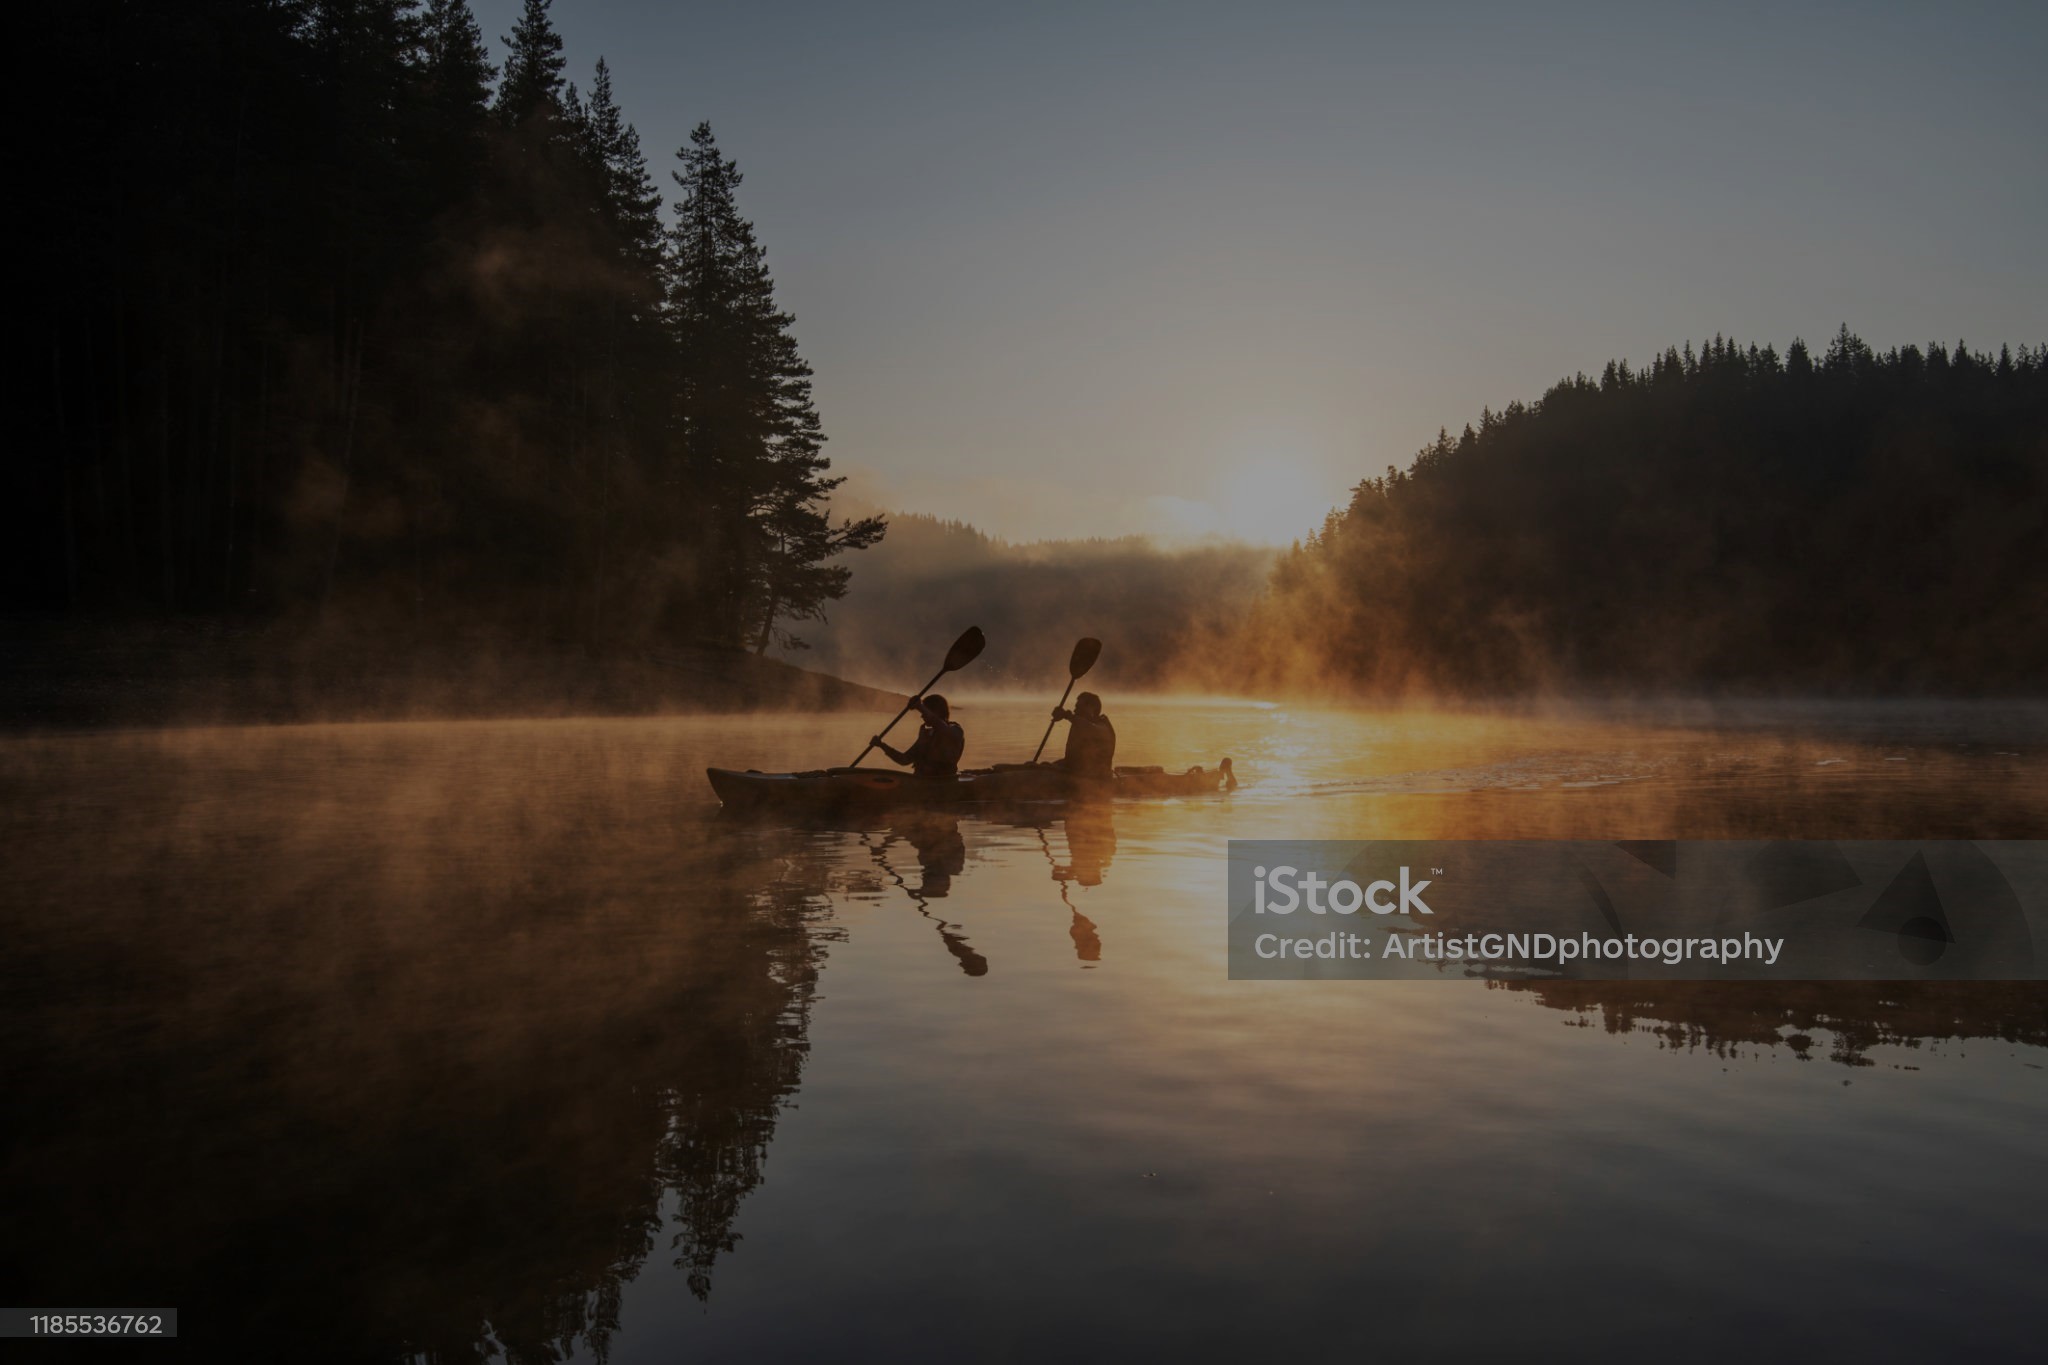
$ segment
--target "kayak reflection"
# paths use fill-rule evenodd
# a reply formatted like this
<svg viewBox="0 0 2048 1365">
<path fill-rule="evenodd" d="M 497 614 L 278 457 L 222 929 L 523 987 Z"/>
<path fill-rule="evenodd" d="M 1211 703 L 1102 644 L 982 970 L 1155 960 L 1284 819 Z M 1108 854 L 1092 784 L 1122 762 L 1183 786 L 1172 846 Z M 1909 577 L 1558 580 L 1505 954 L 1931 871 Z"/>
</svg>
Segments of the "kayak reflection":
<svg viewBox="0 0 2048 1365">
<path fill-rule="evenodd" d="M 881 832 L 858 831 L 862 842 L 885 875 L 906 893 L 918 911 L 933 922 L 945 947 L 969 977 L 987 975 L 988 959 L 971 946 L 961 925 L 934 914 L 929 902 L 949 896 L 955 878 L 965 873 L 967 846 L 959 815 L 910 810 L 894 812 Z M 1096 924 L 1079 910 L 1069 892 L 1070 883 L 1085 888 L 1100 886 L 1117 847 L 1112 810 L 1108 802 L 1073 804 L 1059 817 L 1013 813 L 1008 823 L 1033 830 L 1051 867 L 1051 877 L 1070 916 L 1070 932 L 1078 961 L 1090 966 L 1101 960 L 1102 944 Z M 914 885 L 899 868 L 900 857 L 892 856 L 892 847 L 905 844 L 915 857 L 919 879 Z M 1063 831 L 1067 861 L 1059 863 L 1047 834 L 1053 827 Z"/>
<path fill-rule="evenodd" d="M 885 884 L 901 891 L 917 912 L 932 923 L 944 947 L 968 977 L 986 976 L 990 966 L 987 957 L 973 946 L 965 924 L 937 913 L 933 903 L 953 897 L 957 881 L 966 875 L 970 835 L 978 828 L 985 843 L 990 830 L 1021 830 L 1037 844 L 1062 905 L 1067 910 L 1076 959 L 1086 967 L 1101 962 L 1103 947 L 1098 925 L 1078 906 L 1073 893 L 1101 887 L 1118 848 L 1113 804 L 1106 800 L 1053 805 L 1042 803 L 981 806 L 972 815 L 913 807 L 864 813 L 843 811 L 816 818 L 793 820 L 779 813 L 727 809 L 720 820 L 734 827 L 770 835 L 795 833 L 851 835 L 881 880 L 866 884 L 870 892 Z M 997 852 L 982 855 L 992 869 L 1006 861 Z"/>
</svg>

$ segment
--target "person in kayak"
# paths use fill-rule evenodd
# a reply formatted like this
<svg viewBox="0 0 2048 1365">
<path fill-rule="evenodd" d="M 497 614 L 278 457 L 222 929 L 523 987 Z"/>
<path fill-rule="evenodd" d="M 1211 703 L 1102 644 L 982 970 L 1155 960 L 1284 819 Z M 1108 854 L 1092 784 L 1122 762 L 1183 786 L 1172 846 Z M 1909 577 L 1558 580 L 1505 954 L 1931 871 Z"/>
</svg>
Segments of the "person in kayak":
<svg viewBox="0 0 2048 1365">
<path fill-rule="evenodd" d="M 1116 737 L 1113 725 L 1103 713 L 1100 697 L 1092 692 L 1082 692 L 1076 699 L 1074 708 L 1055 707 L 1052 718 L 1071 722 L 1064 755 L 1057 765 L 1077 776 L 1106 779 L 1112 776 Z"/>
<path fill-rule="evenodd" d="M 913 704 L 925 721 L 917 739 L 908 749 L 898 751 L 877 735 L 871 740 L 892 762 L 910 767 L 917 776 L 948 777 L 956 775 L 964 747 L 964 731 L 958 723 L 951 721 L 949 704 L 942 695 L 932 694 L 913 700 Z"/>
</svg>

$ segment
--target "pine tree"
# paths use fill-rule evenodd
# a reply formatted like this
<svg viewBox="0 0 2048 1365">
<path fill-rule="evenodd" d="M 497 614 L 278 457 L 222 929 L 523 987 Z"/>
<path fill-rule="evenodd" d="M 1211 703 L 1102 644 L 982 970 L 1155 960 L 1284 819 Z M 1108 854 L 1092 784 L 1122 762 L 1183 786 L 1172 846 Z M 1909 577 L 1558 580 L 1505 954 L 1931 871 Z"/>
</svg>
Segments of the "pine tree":
<svg viewBox="0 0 2048 1365">
<path fill-rule="evenodd" d="M 1874 356 L 1869 346 L 1842 323 L 1821 362 L 1822 369 L 1834 373 L 1856 373 L 1868 368 L 1874 361 Z"/>
<path fill-rule="evenodd" d="M 663 576 L 646 551 L 675 544 L 677 527 L 697 528 L 682 507 L 648 507 L 645 488 L 677 485 L 672 468 L 664 469 L 670 411 L 667 392 L 675 378 L 675 354 L 664 311 L 664 235 L 660 215 L 661 197 L 649 173 L 638 135 L 616 104 L 608 64 L 599 59 L 587 101 L 570 85 L 566 106 L 568 145 L 581 169 L 590 227 L 607 259 L 599 303 L 586 311 L 584 345 L 592 363 L 585 382 L 587 437 L 594 464 L 590 471 L 591 579 L 587 619 L 590 638 L 598 639 L 619 619 L 615 599 L 628 598 Z"/>
<path fill-rule="evenodd" d="M 553 28 L 548 12 L 552 0 L 525 0 L 523 11 L 511 34 L 502 39 L 508 50 L 495 110 L 502 122 L 516 127 L 539 114 L 554 116 L 560 112 L 565 64 L 562 36 Z"/>
<path fill-rule="evenodd" d="M 822 620 L 825 604 L 843 598 L 852 573 L 849 567 L 826 562 L 846 551 L 868 548 L 881 540 L 887 528 L 884 518 L 845 519 L 835 526 L 817 503 L 845 480 L 820 477 L 828 462 L 819 457 L 809 469 L 792 469 L 761 520 L 770 551 L 764 562 L 752 644 L 757 654 L 776 643 L 793 648 L 808 648 L 803 640 L 777 626 L 778 620 Z"/>
<path fill-rule="evenodd" d="M 636 129 L 624 117 L 614 97 L 608 64 L 601 58 L 597 61 L 582 132 L 589 152 L 602 173 L 607 216 L 632 259 L 652 270 L 660 264 L 662 250 L 661 195 L 649 172 Z"/>
<path fill-rule="evenodd" d="M 846 576 L 823 563 L 842 550 L 864 548 L 880 539 L 885 525 L 879 518 L 832 527 L 821 504 L 838 482 L 829 478 L 809 375 L 790 330 L 793 318 L 777 308 L 763 250 L 737 206 L 738 164 L 720 154 L 708 122 L 695 128 L 674 178 L 683 191 L 670 241 L 668 313 L 676 335 L 683 378 L 677 409 L 685 465 L 711 516 L 705 618 L 713 639 L 763 650 L 776 636 L 777 619 L 811 619 L 845 591 Z"/>
<path fill-rule="evenodd" d="M 467 0 L 429 0 L 424 18 L 422 68 L 428 101 L 450 123 L 479 124 L 489 104 L 490 84 L 498 74 L 494 65 L 490 63 L 481 30 Z"/>
<path fill-rule="evenodd" d="M 642 642 L 679 608 L 698 608 L 731 645 L 754 643 L 845 590 L 833 553 L 873 541 L 878 525 L 828 526 L 818 506 L 831 489 L 804 370 L 747 228 L 730 206 L 737 173 L 708 150 L 713 251 L 692 290 L 668 271 L 659 195 L 602 63 L 573 120 L 547 3 L 524 6 L 500 90 L 470 0 L 131 0 L 113 24 L 102 5 L 51 8 L 48 56 L 81 83 L 75 111 L 32 150 L 37 177 L 68 215 L 32 217 L 38 271 L 17 311 L 38 352 L 36 402 L 20 405 L 36 458 L 23 479 L 17 545 L 34 567 L 0 589 L 7 602 L 38 608 L 321 613 L 429 636 L 443 623 L 617 647 Z M 692 301 L 692 325 L 671 325 L 669 294 Z"/>
</svg>

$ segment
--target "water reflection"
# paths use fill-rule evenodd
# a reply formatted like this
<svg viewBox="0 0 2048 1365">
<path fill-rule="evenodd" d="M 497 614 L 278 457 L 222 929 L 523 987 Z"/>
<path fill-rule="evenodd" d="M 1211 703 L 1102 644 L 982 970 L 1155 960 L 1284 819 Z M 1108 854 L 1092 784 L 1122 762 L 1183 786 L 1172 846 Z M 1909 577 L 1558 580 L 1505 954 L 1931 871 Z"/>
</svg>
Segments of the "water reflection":
<svg viewBox="0 0 2048 1365">
<path fill-rule="evenodd" d="M 232 826 L 193 813 L 209 793 L 128 791 L 155 822 L 47 818 L 54 792 L 9 805 L 10 848 L 38 848 L 4 904 L 6 1029 L 0 1032 L 0 1084 L 15 1098 L 4 1149 L 9 1229 L 0 1277 L 23 1302 L 72 1302 L 82 1286 L 123 1286 L 139 1301 L 174 1303 L 220 1359 L 240 1336 L 248 1358 L 560 1361 L 579 1351 L 602 1360 L 619 1328 L 622 1292 L 644 1266 L 667 1264 L 690 1294 L 705 1299 L 763 1169 L 781 1111 L 801 1081 L 819 966 L 839 932 L 827 923 L 829 868 L 808 855 L 802 831 L 721 831 L 678 847 L 673 830 L 587 806 L 543 821 L 519 803 L 482 796 L 426 843 L 415 843 L 375 789 L 346 790 L 323 812 L 234 804 Z"/>
<path fill-rule="evenodd" d="M 1725 1057 L 1756 1049 L 1782 1047 L 1802 1061 L 1822 1054 L 1831 1062 L 1853 1067 L 1871 1066 L 1870 1050 L 1887 1045 L 1916 1049 L 1944 1040 L 1993 1039 L 2048 1048 L 2048 983 L 1927 981 L 1873 982 L 1668 982 L 1495 980 L 1489 986 L 1525 995 L 1547 1008 L 1568 1012 L 1589 1028 L 1596 1019 L 1608 1034 L 1647 1033 L 1672 1051 L 1705 1050 Z M 1831 1036 L 1823 1054 L 1815 1032 Z"/>
<path fill-rule="evenodd" d="M 1074 901 L 1073 888 L 1099 888 L 1116 851 L 1114 806 L 1106 802 L 977 806 L 968 812 L 908 809 L 878 812 L 864 817 L 845 813 L 795 824 L 819 835 L 847 835 L 857 842 L 877 878 L 864 877 L 856 868 L 828 881 L 844 894 L 871 895 L 883 887 L 894 887 L 920 915 L 932 923 L 943 946 L 967 977 L 987 976 L 989 960 L 972 946 L 967 926 L 942 916 L 933 903 L 952 896 L 957 879 L 968 875 L 970 831 L 985 839 L 993 832 L 1026 833 L 1035 842 L 1050 871 L 1052 887 L 1070 916 L 1070 932 L 1078 962 L 1089 966 L 1102 960 L 1100 931 Z M 722 817 L 728 825 L 766 831 L 793 826 L 788 817 L 748 813 Z M 985 869 L 1009 882 L 1011 848 L 997 845 L 983 851 Z M 1066 861 L 1052 842 L 1059 835 Z"/>
<path fill-rule="evenodd" d="M 1098 926 L 1076 906 L 1069 885 L 1084 888 L 1100 887 L 1116 849 L 1113 807 L 1107 802 L 1076 804 L 1060 822 L 1065 838 L 1068 861 L 1062 865 L 1054 860 L 1044 825 L 1038 829 L 1048 861 L 1052 863 L 1052 878 L 1071 917 L 1069 929 L 1077 961 L 1088 967 L 1101 962 L 1103 948 Z"/>
<path fill-rule="evenodd" d="M 1979 1275 L 1978 1255 L 2021 1266 L 2041 1224 L 2014 1195 L 2045 1111 L 2034 1066 L 1941 1042 L 2048 1046 L 2044 987 L 1535 982 L 1256 990 L 1224 979 L 1218 897 L 1225 840 L 1264 837 L 2042 837 L 2041 769 L 2004 751 L 1917 750 L 1901 765 L 1841 743 L 1487 722 L 1286 717 L 1186 707 L 1118 711 L 1132 753 L 1174 762 L 1205 751 L 1243 754 L 1252 785 L 1219 800 L 897 814 L 859 827 L 723 821 L 700 788 L 707 760 L 786 768 L 838 745 L 840 721 L 356 727 L 0 744 L 0 829 L 11 877 L 0 906 L 0 1080 L 15 1103 L 1 1155 L 11 1215 L 0 1267 L 18 1302 L 76 1302 L 81 1284 L 178 1306 L 262 1359 L 513 1361 L 846 1351 L 848 1323 L 906 1354 L 975 1353 L 992 1312 L 1021 1324 L 988 1350 L 1256 1350 L 1248 1293 L 1318 1346 L 1498 1354 L 1487 1321 L 1425 1309 L 1472 1282 L 1507 1297 L 1501 1320 L 1568 1331 L 1605 1312 L 1631 1333 L 1684 1318 L 1721 1354 L 1766 1322 L 1922 1349 L 1974 1321 L 1987 1345 L 2030 1287 Z M 1907 1299 L 1830 1264 L 1812 1229 L 1891 1245 L 1935 1290 Z M 1035 743 L 1042 707 L 978 715 L 977 741 Z M 1829 1069 L 1732 1063 L 1755 1052 L 1878 1065 L 1841 1091 Z M 1660 1042 L 1652 1056 L 1553 1027 L 1558 1019 Z M 1354 1313 L 1361 1264 L 1388 1278 L 1369 1321 Z M 1717 1318 L 1695 1285 L 1742 1310 Z M 1734 1074 L 1684 1060 L 1721 1052 Z"/>
<path fill-rule="evenodd" d="M 967 976 L 985 976 L 990 968 L 986 958 L 972 948 L 961 926 L 934 914 L 929 902 L 949 896 L 954 878 L 965 870 L 967 848 L 956 814 L 908 810 L 888 815 L 885 830 L 878 840 L 863 829 L 857 830 L 862 845 L 891 882 L 904 891 L 920 914 L 932 921 L 945 948 Z M 901 843 L 913 853 L 919 880 L 914 886 L 896 867 L 890 856 L 891 846 Z"/>
<path fill-rule="evenodd" d="M 1054 878 L 1061 883 L 1073 882 L 1084 888 L 1102 885 L 1105 871 L 1115 856 L 1116 840 L 1113 805 L 1101 803 L 1078 805 L 1069 811 L 1061 823 L 1066 839 L 1069 862 L 1054 869 Z"/>
</svg>

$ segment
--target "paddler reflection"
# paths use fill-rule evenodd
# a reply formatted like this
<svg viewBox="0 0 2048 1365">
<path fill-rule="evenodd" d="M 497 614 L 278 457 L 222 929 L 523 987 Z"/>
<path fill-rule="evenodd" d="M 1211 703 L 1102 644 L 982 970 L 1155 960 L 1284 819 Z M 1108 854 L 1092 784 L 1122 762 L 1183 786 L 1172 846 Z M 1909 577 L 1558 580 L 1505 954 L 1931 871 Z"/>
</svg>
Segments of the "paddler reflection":
<svg viewBox="0 0 2048 1365">
<path fill-rule="evenodd" d="M 1068 864 L 1055 867 L 1054 879 L 1073 882 L 1084 887 L 1095 887 L 1102 883 L 1105 871 L 1116 853 L 1116 839 L 1111 804 L 1104 802 L 1076 802 L 1069 809 L 1063 822 L 1068 850 Z"/>
<path fill-rule="evenodd" d="M 1064 865 L 1054 859 L 1041 827 L 1040 836 L 1052 865 L 1052 876 L 1071 915 L 1069 930 L 1078 960 L 1086 966 L 1101 961 L 1102 943 L 1096 924 L 1079 910 L 1069 892 L 1069 883 L 1085 888 L 1099 887 L 1116 850 L 1116 836 L 1109 802 L 1076 802 L 1070 806 L 1062 823 L 1067 847 L 1067 861 Z"/>
<path fill-rule="evenodd" d="M 986 976 L 989 965 L 986 958 L 972 948 L 960 927 L 932 913 L 928 902 L 949 896 L 953 878 L 964 872 L 966 847 L 957 816 L 927 811 L 908 810 L 897 813 L 878 844 L 863 833 L 862 839 L 885 874 L 907 893 L 920 914 L 933 922 L 945 946 L 967 976 Z M 915 886 L 897 871 L 888 851 L 899 840 L 908 844 L 915 854 L 920 878 Z"/>
</svg>

